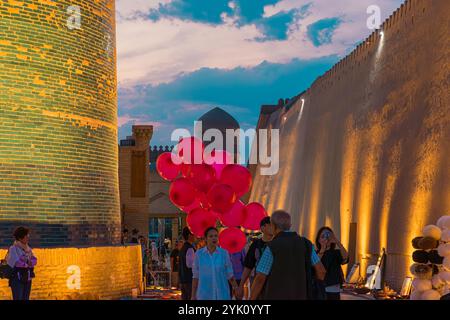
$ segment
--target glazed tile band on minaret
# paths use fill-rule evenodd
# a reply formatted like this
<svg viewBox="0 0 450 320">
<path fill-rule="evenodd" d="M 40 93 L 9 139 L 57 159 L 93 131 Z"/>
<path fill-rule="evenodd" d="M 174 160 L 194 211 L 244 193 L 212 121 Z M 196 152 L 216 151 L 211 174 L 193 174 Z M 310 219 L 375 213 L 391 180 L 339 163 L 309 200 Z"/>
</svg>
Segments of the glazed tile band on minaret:
<svg viewBox="0 0 450 320">
<path fill-rule="evenodd" d="M 13 229 L 22 224 L 32 229 L 31 245 L 49 247 L 55 246 L 96 245 L 116 244 L 120 242 L 120 221 L 118 179 L 117 112 L 116 54 L 115 47 L 115 9 L 113 0 L 30 0 L 26 1 L 0 1 L 0 247 L 11 244 Z M 79 27 L 70 24 L 77 11 L 72 8 L 81 10 L 81 19 Z"/>
</svg>

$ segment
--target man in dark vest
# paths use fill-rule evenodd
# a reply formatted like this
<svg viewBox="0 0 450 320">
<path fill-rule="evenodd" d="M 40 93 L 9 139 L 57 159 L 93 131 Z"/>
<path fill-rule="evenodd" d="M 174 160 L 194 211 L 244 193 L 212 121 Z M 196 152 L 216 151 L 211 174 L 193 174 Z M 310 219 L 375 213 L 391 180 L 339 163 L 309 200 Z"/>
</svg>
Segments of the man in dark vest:
<svg viewBox="0 0 450 320">
<path fill-rule="evenodd" d="M 195 237 L 190 231 L 188 227 L 185 227 L 182 232 L 182 235 L 184 240 L 184 244 L 181 249 L 179 253 L 179 281 L 182 293 L 182 300 L 191 300 L 192 284 L 192 276 L 193 278 L 192 270 L 195 254 L 195 249 L 192 243 L 195 241 Z"/>
<path fill-rule="evenodd" d="M 256 269 L 257 274 L 253 283 L 251 290 L 251 300 L 255 300 L 260 294 L 264 300 L 308 300 L 313 298 L 312 278 L 314 273 L 316 278 L 323 281 L 326 271 L 313 247 L 311 242 L 305 238 L 301 237 L 295 232 L 289 231 L 291 227 L 291 217 L 287 212 L 279 210 L 274 212 L 271 217 L 271 222 L 273 230 L 274 238 L 267 246 L 260 260 Z"/>
</svg>

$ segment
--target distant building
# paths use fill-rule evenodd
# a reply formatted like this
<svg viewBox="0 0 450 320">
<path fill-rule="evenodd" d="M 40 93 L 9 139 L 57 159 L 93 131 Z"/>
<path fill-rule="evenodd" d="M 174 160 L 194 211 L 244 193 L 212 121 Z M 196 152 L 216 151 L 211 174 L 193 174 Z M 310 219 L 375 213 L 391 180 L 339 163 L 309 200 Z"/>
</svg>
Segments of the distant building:
<svg viewBox="0 0 450 320">
<path fill-rule="evenodd" d="M 131 234 L 133 229 L 139 230 L 139 234 L 154 240 L 168 238 L 173 242 L 177 239 L 182 229 L 186 224 L 186 215 L 169 200 L 169 192 L 170 182 L 161 178 L 156 170 L 156 161 L 159 155 L 173 150 L 173 146 L 151 146 L 150 144 L 153 133 L 153 126 L 134 125 L 132 129 L 134 134 L 120 141 L 119 152 L 119 176 L 122 225 Z M 204 132 L 209 129 L 218 129 L 225 137 L 226 129 L 239 129 L 239 123 L 230 115 L 220 108 L 213 108 L 197 120 L 202 122 Z M 225 140 L 223 146 L 227 146 Z"/>
<path fill-rule="evenodd" d="M 133 229 L 138 229 L 141 235 L 148 235 L 148 219 L 150 211 L 150 199 L 149 185 L 150 177 L 149 164 L 150 154 L 149 145 L 153 132 L 153 126 L 133 126 L 133 135 L 124 140 L 120 141 L 119 152 L 119 178 L 120 200 L 122 227 L 128 229 L 130 234 Z"/>
<path fill-rule="evenodd" d="M 226 130 L 231 129 L 235 130 L 240 129 L 240 125 L 235 118 L 221 108 L 216 107 L 203 115 L 197 120 L 202 122 L 202 134 L 211 129 L 215 129 L 220 131 L 225 138 L 226 135 Z M 224 138 L 223 145 L 223 149 L 227 148 L 226 147 L 226 142 Z M 207 145 L 212 142 L 204 141 L 204 144 Z"/>
<path fill-rule="evenodd" d="M 237 120 L 228 113 L 222 109 L 218 107 L 216 107 L 203 115 L 197 120 L 202 122 L 202 134 L 203 136 L 207 130 L 214 129 L 220 131 L 223 137 L 222 146 L 221 150 L 225 150 L 234 155 L 236 163 L 238 161 L 237 156 L 239 148 L 239 135 L 237 135 L 233 138 L 234 140 L 234 148 L 228 148 L 227 143 L 227 130 L 230 129 L 235 131 L 240 129 L 240 126 Z M 207 141 L 205 138 L 203 142 L 205 146 L 216 141 Z M 229 140 L 228 143 L 232 143 Z"/>
</svg>

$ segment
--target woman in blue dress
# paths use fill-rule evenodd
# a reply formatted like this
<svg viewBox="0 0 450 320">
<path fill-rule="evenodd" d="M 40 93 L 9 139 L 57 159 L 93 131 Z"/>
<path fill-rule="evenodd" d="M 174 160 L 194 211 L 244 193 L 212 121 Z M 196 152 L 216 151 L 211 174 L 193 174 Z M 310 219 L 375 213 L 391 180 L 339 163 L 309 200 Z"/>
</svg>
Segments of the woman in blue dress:
<svg viewBox="0 0 450 320">
<path fill-rule="evenodd" d="M 233 267 L 228 252 L 218 246 L 218 229 L 211 227 L 205 231 L 206 246 L 196 252 L 193 267 L 192 300 L 231 300 L 229 284 L 231 284 L 234 292 L 237 290 L 238 286 L 234 278 Z"/>
</svg>

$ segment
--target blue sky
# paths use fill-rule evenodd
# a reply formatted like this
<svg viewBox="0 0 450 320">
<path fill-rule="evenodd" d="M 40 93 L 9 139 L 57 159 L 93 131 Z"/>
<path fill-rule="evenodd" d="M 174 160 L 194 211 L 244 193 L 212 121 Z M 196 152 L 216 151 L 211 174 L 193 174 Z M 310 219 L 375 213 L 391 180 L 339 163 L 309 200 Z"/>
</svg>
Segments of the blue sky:
<svg viewBox="0 0 450 320">
<path fill-rule="evenodd" d="M 369 5 L 379 5 L 383 20 L 404 1 L 400 0 L 171 0 L 116 0 L 119 92 L 119 139 L 129 135 L 133 124 L 153 124 L 155 129 L 152 144 L 170 144 L 170 133 L 177 128 L 192 128 L 194 120 L 213 107 L 222 107 L 237 119 L 243 128 L 255 127 L 261 104 L 275 104 L 279 98 L 289 98 L 309 87 L 313 81 L 354 48 L 356 44 L 372 32 L 365 24 L 369 15 L 366 11 Z"/>
</svg>

